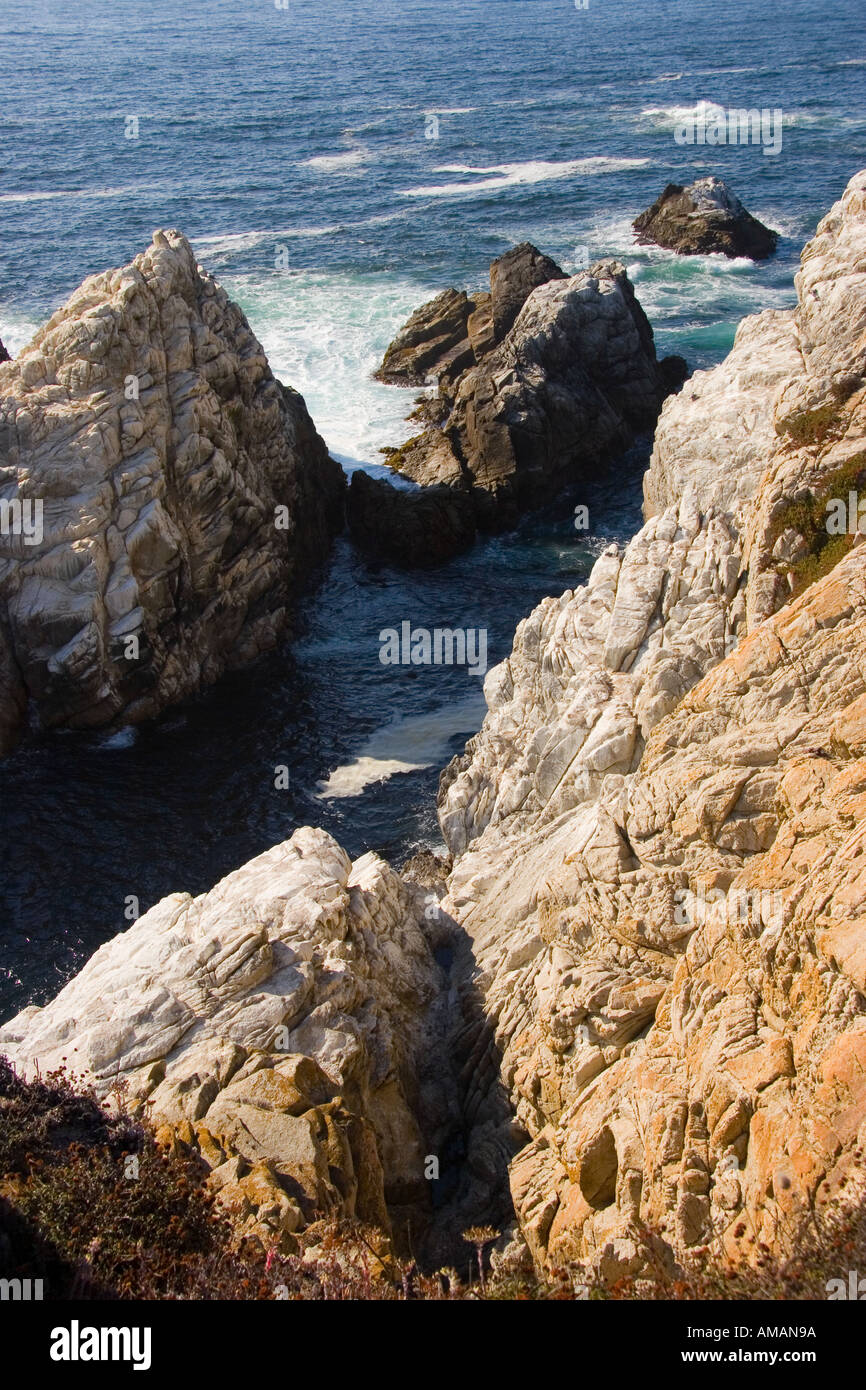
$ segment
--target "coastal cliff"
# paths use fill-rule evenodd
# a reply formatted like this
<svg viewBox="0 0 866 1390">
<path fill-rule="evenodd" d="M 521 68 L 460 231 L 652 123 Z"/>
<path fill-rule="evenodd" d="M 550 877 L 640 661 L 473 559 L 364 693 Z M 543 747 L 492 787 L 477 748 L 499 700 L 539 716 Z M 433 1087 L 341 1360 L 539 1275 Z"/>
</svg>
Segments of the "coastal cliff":
<svg viewBox="0 0 866 1390">
<path fill-rule="evenodd" d="M 745 1266 L 763 1242 L 783 1252 L 805 1216 L 840 1192 L 865 1133 L 866 965 L 862 932 L 866 887 L 866 552 L 856 525 L 836 533 L 826 519 L 866 479 L 866 171 L 856 175 L 803 252 L 795 309 L 745 319 L 723 364 L 695 376 L 663 406 L 645 486 L 645 525 L 625 548 L 608 547 L 581 588 L 545 600 L 519 625 L 510 658 L 487 673 L 485 725 L 441 776 L 439 823 L 453 861 L 426 892 L 370 854 L 354 864 L 324 832 L 304 829 L 198 898 L 175 893 L 101 950 L 45 1009 L 27 1009 L 0 1030 L 0 1047 L 25 1074 L 64 1061 L 107 1093 L 120 1078 L 174 1138 L 199 1152 L 246 1230 L 287 1243 L 323 1210 L 418 1231 L 429 1221 L 429 1165 L 460 1132 L 464 1165 L 451 1203 L 463 1222 L 500 1219 L 505 1184 L 516 1214 L 511 1250 L 525 1243 L 540 1270 L 578 1262 L 613 1280 L 645 1270 L 644 1227 L 670 1270 L 690 1252 L 714 1249 Z M 559 280 L 534 292 L 516 323 L 545 305 L 584 291 Z"/>
<path fill-rule="evenodd" d="M 510 1182 L 520 1227 L 539 1263 L 591 1258 L 609 1278 L 641 1270 L 636 1221 L 662 1234 L 671 1258 L 715 1240 L 741 1260 L 763 1239 L 778 1249 L 797 1229 L 796 1216 L 836 1191 L 857 1144 L 864 1102 L 861 1056 L 866 1042 L 862 945 L 863 741 L 866 557 L 857 534 L 827 535 L 826 506 L 855 485 L 863 464 L 866 285 L 866 174 L 860 173 L 803 251 L 796 309 L 745 320 L 723 365 L 695 375 L 663 409 L 645 489 L 648 521 L 624 551 L 603 554 L 584 589 L 546 601 L 519 627 L 512 656 L 486 678 L 489 713 L 481 731 L 443 775 L 439 819 L 456 861 L 444 904 L 472 939 L 472 967 L 463 989 L 480 989 L 499 1072 L 530 1142 L 511 1163 Z"/>
</svg>

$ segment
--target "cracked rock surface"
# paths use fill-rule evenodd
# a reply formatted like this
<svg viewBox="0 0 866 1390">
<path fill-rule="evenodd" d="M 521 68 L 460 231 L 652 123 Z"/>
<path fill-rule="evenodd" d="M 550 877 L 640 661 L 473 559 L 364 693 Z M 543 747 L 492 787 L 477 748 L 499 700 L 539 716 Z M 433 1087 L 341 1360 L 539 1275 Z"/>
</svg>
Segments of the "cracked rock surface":
<svg viewBox="0 0 866 1390">
<path fill-rule="evenodd" d="M 485 726 L 441 778 L 440 821 L 455 862 L 444 904 L 472 939 L 460 982 L 467 1011 L 483 998 L 479 1029 L 491 1035 L 513 1110 L 530 1139 L 510 1164 L 511 1189 L 521 1230 L 540 1264 L 591 1259 L 609 1276 L 640 1270 L 635 1219 L 660 1230 L 671 1257 L 717 1239 L 737 1258 L 749 1258 L 757 1239 L 781 1248 L 816 1197 L 835 1190 L 862 1135 L 866 1108 L 866 975 L 864 971 L 866 788 L 866 550 L 851 533 L 829 544 L 823 507 L 863 466 L 866 299 L 866 172 L 856 176 L 803 253 L 796 310 L 747 318 L 725 363 L 696 375 L 663 409 L 645 487 L 647 523 L 625 550 L 604 552 L 583 589 L 544 601 L 519 627 L 510 659 L 487 674 Z M 474 1105 L 483 1111 L 491 1083 L 482 1076 Z"/>
<path fill-rule="evenodd" d="M 152 245 L 128 266 L 89 277 L 18 356 L 0 367 L 0 497 L 42 506 L 42 536 L 0 536 L 0 754 L 15 745 L 29 704 L 42 726 L 88 727 L 146 719 L 272 647 L 285 627 L 294 593 L 326 556 L 334 533 L 341 526 L 343 475 L 317 434 L 300 395 L 277 382 L 243 314 L 212 277 L 198 267 L 189 244 L 177 231 L 156 231 Z"/>
</svg>

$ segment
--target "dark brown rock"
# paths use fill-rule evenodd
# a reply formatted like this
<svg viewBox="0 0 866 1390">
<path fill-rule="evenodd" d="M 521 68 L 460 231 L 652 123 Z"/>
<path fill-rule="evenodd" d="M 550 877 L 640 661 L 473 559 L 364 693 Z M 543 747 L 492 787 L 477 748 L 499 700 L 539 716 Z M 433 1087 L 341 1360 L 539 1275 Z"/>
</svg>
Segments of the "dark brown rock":
<svg viewBox="0 0 866 1390">
<path fill-rule="evenodd" d="M 467 324 L 475 304 L 463 290 L 447 289 L 415 311 L 388 347 L 381 366 L 375 374 L 378 379 L 388 384 L 407 385 L 423 385 L 430 375 L 437 375 L 439 367 L 458 346 L 467 340 Z"/>
<path fill-rule="evenodd" d="M 763 260 L 775 251 L 779 235 L 750 215 L 724 182 L 713 176 L 697 181 L 688 187 L 672 183 L 668 185 L 656 202 L 636 219 L 633 225 L 640 243 L 658 245 L 686 255 L 720 252 L 730 258 L 748 257 L 754 260 Z"/>
<path fill-rule="evenodd" d="M 559 266 L 530 243 L 524 242 L 493 261 L 490 268 L 491 292 L 482 291 L 471 297 L 465 292 L 449 288 L 415 311 L 390 344 L 375 377 L 387 384 L 422 385 L 432 378 L 437 380 L 446 396 L 464 371 L 479 361 L 505 337 L 532 290 L 552 279 L 566 278 Z"/>
<path fill-rule="evenodd" d="M 420 887 L 428 889 L 444 889 L 453 866 L 453 857 L 449 854 L 439 855 L 428 849 L 423 849 L 416 852 L 403 863 L 398 872 L 402 879 L 413 883 Z"/>
<path fill-rule="evenodd" d="M 682 360 L 660 364 L 656 357 L 652 330 L 621 264 L 605 260 L 573 278 L 555 277 L 533 290 L 505 339 L 459 379 L 448 416 L 388 457 L 392 467 L 424 485 L 442 483 L 472 493 L 478 526 L 495 529 L 513 524 L 519 514 L 542 504 L 564 486 L 597 469 L 600 463 L 629 447 L 636 435 L 652 430 L 664 396 L 682 381 Z"/>
<path fill-rule="evenodd" d="M 528 241 L 510 250 L 491 264 L 490 273 L 492 317 L 495 343 L 499 343 L 507 334 L 528 297 L 535 288 L 552 280 L 567 278 L 561 268 L 550 258 L 544 255 Z"/>
<path fill-rule="evenodd" d="M 398 488 L 383 479 L 375 479 L 359 470 L 353 475 L 348 493 L 347 512 L 350 534 L 357 545 L 376 558 L 408 568 L 433 567 L 470 548 L 476 533 L 473 502 L 470 493 L 442 485 L 411 490 Z"/>
<path fill-rule="evenodd" d="M 496 343 L 493 320 L 492 295 L 484 291 L 475 296 L 475 308 L 468 319 L 467 331 L 476 361 L 480 360 Z"/>
<path fill-rule="evenodd" d="M 0 363 L 11 360 L 11 356 L 4 346 L 2 340 L 0 340 Z"/>
</svg>

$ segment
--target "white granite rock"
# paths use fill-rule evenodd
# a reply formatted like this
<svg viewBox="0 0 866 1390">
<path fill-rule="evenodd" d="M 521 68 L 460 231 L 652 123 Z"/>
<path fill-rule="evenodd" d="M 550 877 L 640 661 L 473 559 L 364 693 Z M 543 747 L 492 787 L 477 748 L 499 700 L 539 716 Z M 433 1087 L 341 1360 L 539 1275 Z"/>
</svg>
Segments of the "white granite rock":
<svg viewBox="0 0 866 1390">
<path fill-rule="evenodd" d="M 13 745 L 29 701 L 44 725 L 96 726 L 114 721 L 137 722 L 200 688 L 274 644 L 284 627 L 293 594 L 325 556 L 341 519 L 343 476 L 316 432 L 300 396 L 277 382 L 242 312 L 198 265 L 187 241 L 176 231 L 156 231 L 152 245 L 128 266 L 89 277 L 18 356 L 0 367 L 0 503 L 41 508 L 40 524 L 30 534 L 0 534 L 0 754 Z"/>
</svg>

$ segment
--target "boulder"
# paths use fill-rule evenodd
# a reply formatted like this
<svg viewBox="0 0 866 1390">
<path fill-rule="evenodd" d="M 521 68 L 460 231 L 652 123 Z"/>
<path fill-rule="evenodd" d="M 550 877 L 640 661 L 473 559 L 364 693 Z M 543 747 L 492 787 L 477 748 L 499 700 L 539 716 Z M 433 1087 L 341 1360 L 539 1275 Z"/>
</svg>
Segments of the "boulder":
<svg viewBox="0 0 866 1390">
<path fill-rule="evenodd" d="M 473 543 L 476 533 L 474 509 L 470 494 L 441 484 L 412 490 L 398 489 L 385 480 L 373 478 L 359 470 L 352 477 L 347 500 L 347 517 L 351 537 L 359 547 L 377 558 L 409 568 L 433 567 L 468 549 Z"/>
<path fill-rule="evenodd" d="M 757 261 L 768 258 L 777 248 L 778 234 L 761 223 L 748 212 L 724 182 L 715 176 L 698 180 L 688 187 L 673 183 L 668 184 L 660 196 L 633 224 L 639 243 L 656 245 L 687 255 L 721 252 L 730 258 L 747 257 Z"/>
<path fill-rule="evenodd" d="M 1 339 L 0 341 L 0 363 L 11 360 L 11 356 L 3 344 Z"/>
<path fill-rule="evenodd" d="M 41 510 L 40 527 L 0 538 L 0 751 L 9 749 L 28 701 L 43 726 L 88 727 L 147 719 L 273 646 L 285 630 L 293 597 L 327 556 L 332 537 L 342 524 L 344 477 L 316 431 L 300 395 L 276 381 L 244 315 L 212 277 L 198 266 L 188 242 L 176 231 L 156 231 L 151 246 L 126 267 L 90 277 L 14 360 L 0 367 L 0 499 Z"/>
</svg>

